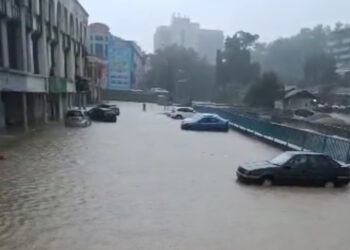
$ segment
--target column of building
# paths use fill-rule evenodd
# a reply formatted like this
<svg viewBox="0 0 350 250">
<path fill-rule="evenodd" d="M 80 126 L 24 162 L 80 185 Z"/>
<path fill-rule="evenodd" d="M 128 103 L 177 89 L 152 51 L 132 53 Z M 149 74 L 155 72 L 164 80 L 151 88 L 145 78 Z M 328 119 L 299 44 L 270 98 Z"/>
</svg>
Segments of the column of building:
<svg viewBox="0 0 350 250">
<path fill-rule="evenodd" d="M 2 67 L 4 68 L 8 68 L 9 66 L 9 62 L 8 45 L 7 26 L 7 22 L 5 18 L 1 18 L 3 19 L 0 19 L 0 25 L 1 39 L 2 39 L 1 43 L 1 47 L 2 63 L 3 63 Z M 6 128 L 5 119 L 5 112 L 2 97 L 2 93 L 0 90 L 0 130 L 4 130 Z"/>
<path fill-rule="evenodd" d="M 63 36 L 62 31 L 61 20 L 58 20 L 57 27 L 58 27 L 57 38 L 57 45 L 55 49 L 56 66 L 55 69 L 56 70 L 55 75 L 59 78 L 65 78 L 64 58 L 63 43 Z M 64 118 L 63 107 L 63 94 L 59 92 L 57 96 L 58 100 L 58 119 L 62 122 Z"/>
</svg>

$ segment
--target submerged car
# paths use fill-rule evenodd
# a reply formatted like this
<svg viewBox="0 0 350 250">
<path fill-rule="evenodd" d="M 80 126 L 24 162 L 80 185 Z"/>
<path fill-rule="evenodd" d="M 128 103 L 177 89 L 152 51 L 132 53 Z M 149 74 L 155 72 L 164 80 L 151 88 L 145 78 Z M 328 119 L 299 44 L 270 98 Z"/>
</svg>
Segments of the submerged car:
<svg viewBox="0 0 350 250">
<path fill-rule="evenodd" d="M 245 183 L 253 183 L 267 186 L 276 185 L 287 185 L 310 186 L 340 187 L 348 185 L 350 181 L 350 170 L 349 166 L 344 166 L 326 155 L 312 152 L 287 152 L 280 155 L 272 160 L 267 161 L 243 164 L 239 167 L 236 173 L 238 180 Z"/>
<path fill-rule="evenodd" d="M 103 108 L 93 108 L 87 112 L 87 114 L 92 120 L 96 121 L 107 122 L 116 123 L 117 121 L 117 117 L 114 110 Z"/>
<path fill-rule="evenodd" d="M 84 111 L 80 110 L 68 110 L 65 117 L 65 126 L 70 127 L 87 127 L 91 125 L 91 119 L 86 115 Z"/>
<path fill-rule="evenodd" d="M 226 120 L 217 115 L 213 114 L 198 114 L 194 116 L 194 117 L 186 119 L 182 122 L 181 128 L 184 130 L 193 130 L 212 131 L 221 131 L 228 132 L 229 130 L 229 122 Z"/>
<path fill-rule="evenodd" d="M 171 118 L 176 119 L 184 119 L 193 117 L 196 113 L 196 112 L 193 108 L 187 107 L 174 107 L 171 112 L 170 115 Z"/>
<path fill-rule="evenodd" d="M 115 111 L 115 115 L 119 116 L 120 114 L 120 109 L 117 105 L 109 104 L 98 104 L 100 105 L 96 106 L 96 108 L 107 109 L 109 109 L 113 111 L 114 113 Z"/>
</svg>

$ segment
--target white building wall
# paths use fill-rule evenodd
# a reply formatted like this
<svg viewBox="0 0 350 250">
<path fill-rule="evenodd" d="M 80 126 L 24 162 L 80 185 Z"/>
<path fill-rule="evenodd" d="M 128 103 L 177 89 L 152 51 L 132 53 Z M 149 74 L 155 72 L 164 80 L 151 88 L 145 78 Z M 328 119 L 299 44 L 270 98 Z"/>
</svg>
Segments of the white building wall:
<svg viewBox="0 0 350 250">
<path fill-rule="evenodd" d="M 158 27 L 154 36 L 154 51 L 173 45 L 181 46 L 189 49 L 190 48 L 194 50 L 201 56 L 205 58 L 210 64 L 215 64 L 216 60 L 216 56 L 217 50 L 222 49 L 224 45 L 224 35 L 222 31 L 216 30 L 207 30 L 201 29 L 199 23 L 192 23 L 189 18 L 184 18 L 174 17 L 170 26 L 162 26 Z"/>
</svg>

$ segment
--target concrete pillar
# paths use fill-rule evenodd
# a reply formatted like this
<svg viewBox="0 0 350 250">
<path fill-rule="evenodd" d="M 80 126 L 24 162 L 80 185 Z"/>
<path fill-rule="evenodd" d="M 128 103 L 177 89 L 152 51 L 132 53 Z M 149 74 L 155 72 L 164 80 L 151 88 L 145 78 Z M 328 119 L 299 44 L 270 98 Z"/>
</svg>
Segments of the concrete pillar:
<svg viewBox="0 0 350 250">
<path fill-rule="evenodd" d="M 21 61 L 20 59 L 21 66 L 21 70 L 27 72 L 28 70 L 27 64 L 28 65 L 27 47 L 26 20 L 26 10 L 24 6 L 21 6 L 20 9 L 20 20 L 21 18 L 20 27 L 20 35 Z"/>
<path fill-rule="evenodd" d="M 28 58 L 28 62 L 27 69 L 28 67 L 28 72 L 33 73 L 34 73 L 34 62 L 33 49 L 33 45 L 32 32 L 28 32 L 27 35 L 27 44 Z"/>
<path fill-rule="evenodd" d="M 55 63 L 56 61 L 55 72 L 56 76 L 63 77 L 64 77 L 64 61 L 63 44 L 63 40 L 61 32 L 58 32 L 58 42 L 55 51 Z"/>
<path fill-rule="evenodd" d="M 26 93 L 22 93 L 22 104 L 23 120 L 23 125 L 24 129 L 26 132 L 29 131 L 28 119 L 27 104 L 27 95 Z"/>
<path fill-rule="evenodd" d="M 1 46 L 3 61 L 3 65 L 1 65 L 5 68 L 9 68 L 9 53 L 8 42 L 7 23 L 6 19 L 0 19 L 1 38 L 2 39 L 1 44 L 3 46 Z"/>
<path fill-rule="evenodd" d="M 42 26 L 42 34 L 40 38 L 39 39 L 38 44 L 39 48 L 38 52 L 39 66 L 39 71 L 41 75 L 48 76 L 49 74 L 48 56 L 47 53 L 47 31 L 45 23 L 43 23 Z"/>
<path fill-rule="evenodd" d="M 47 66 L 48 64 L 48 71 L 50 74 L 50 70 L 52 66 L 52 64 L 51 57 L 52 59 L 51 50 L 51 43 L 49 43 L 51 42 L 47 43 L 47 57 L 48 61 Z"/>
<path fill-rule="evenodd" d="M 68 55 L 67 68 L 68 66 L 68 79 L 69 79 L 74 82 L 75 80 L 75 60 L 74 43 L 72 39 L 70 41 L 70 49 Z"/>
<path fill-rule="evenodd" d="M 44 119 L 44 123 L 48 123 L 48 106 L 47 95 L 45 92 L 43 95 L 43 111 Z"/>
<path fill-rule="evenodd" d="M 86 110 L 87 106 L 87 94 L 85 91 L 83 94 L 83 109 Z"/>
<path fill-rule="evenodd" d="M 5 117 L 5 113 L 4 104 L 2 100 L 2 92 L 0 92 L 0 132 L 5 130 L 6 128 Z"/>
<path fill-rule="evenodd" d="M 69 93 L 70 109 L 71 108 L 75 107 L 74 106 L 74 101 L 73 96 L 74 94 L 73 93 Z"/>
<path fill-rule="evenodd" d="M 58 95 L 58 105 L 59 103 L 58 107 L 59 111 L 58 109 L 58 115 L 59 121 L 63 121 L 64 119 L 64 100 L 63 95 L 64 94 L 60 93 Z"/>
<path fill-rule="evenodd" d="M 83 59 L 82 54 L 83 56 L 83 47 L 82 45 L 78 45 L 80 46 L 79 53 L 79 55 L 77 59 L 78 59 L 78 71 L 79 69 L 78 75 L 83 76 L 84 74 L 84 70 Z"/>
</svg>

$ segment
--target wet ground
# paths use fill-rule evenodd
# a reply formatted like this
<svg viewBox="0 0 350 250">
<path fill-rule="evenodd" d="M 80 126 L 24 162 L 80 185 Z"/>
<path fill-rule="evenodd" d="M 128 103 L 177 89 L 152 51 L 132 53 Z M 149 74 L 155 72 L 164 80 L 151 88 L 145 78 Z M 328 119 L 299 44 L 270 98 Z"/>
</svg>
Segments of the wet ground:
<svg viewBox="0 0 350 250">
<path fill-rule="evenodd" d="M 278 154 L 279 150 L 235 132 L 223 133 L 183 132 L 179 128 L 181 122 L 172 120 L 160 114 L 161 109 L 156 106 L 149 107 L 147 114 L 141 112 L 141 104 L 127 104 L 120 104 L 122 114 L 117 124 L 96 123 L 88 129 L 66 129 L 59 127 L 36 133 L 4 152 L 8 160 L 0 162 L 0 249 L 49 250 L 113 250 L 145 249 L 155 250 L 178 249 L 237 250 L 252 249 L 276 250 L 287 249 L 350 249 L 350 189 L 333 190 L 300 188 L 263 188 L 236 184 L 233 173 L 239 163 L 269 158 Z"/>
</svg>

